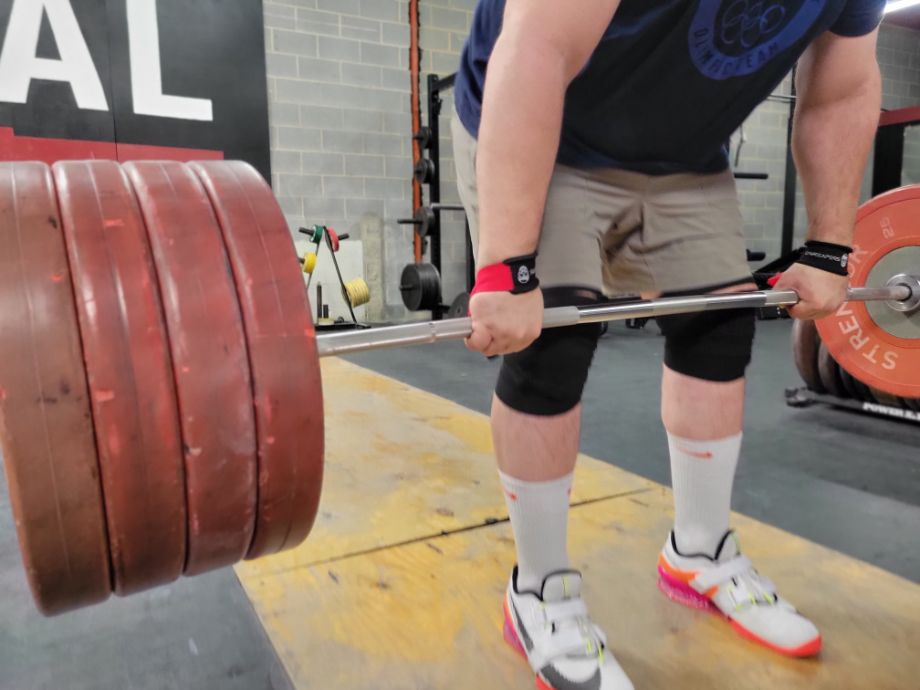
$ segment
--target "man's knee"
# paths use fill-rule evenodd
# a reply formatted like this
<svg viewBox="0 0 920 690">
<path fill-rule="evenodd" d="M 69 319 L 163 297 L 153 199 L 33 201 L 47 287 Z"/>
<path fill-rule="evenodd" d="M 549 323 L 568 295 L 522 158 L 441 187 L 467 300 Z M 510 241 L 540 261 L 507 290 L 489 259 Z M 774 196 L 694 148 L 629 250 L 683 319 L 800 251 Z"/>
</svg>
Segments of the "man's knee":
<svg viewBox="0 0 920 690">
<path fill-rule="evenodd" d="M 559 415 L 571 410 L 580 402 L 601 329 L 599 323 L 575 326 L 547 329 L 526 349 L 521 352 L 505 356 L 497 383 L 496 394 L 506 405 L 519 412 L 536 415 Z M 603 297 L 595 291 L 582 288 L 561 287 L 544 289 L 545 307 L 595 304 Z"/>
<path fill-rule="evenodd" d="M 725 310 L 659 317 L 658 322 L 665 339 L 665 364 L 672 370 L 690 377 L 717 382 L 732 381 L 743 377 L 751 359 L 755 327 L 755 313 L 753 309 L 731 309 Z"/>
</svg>

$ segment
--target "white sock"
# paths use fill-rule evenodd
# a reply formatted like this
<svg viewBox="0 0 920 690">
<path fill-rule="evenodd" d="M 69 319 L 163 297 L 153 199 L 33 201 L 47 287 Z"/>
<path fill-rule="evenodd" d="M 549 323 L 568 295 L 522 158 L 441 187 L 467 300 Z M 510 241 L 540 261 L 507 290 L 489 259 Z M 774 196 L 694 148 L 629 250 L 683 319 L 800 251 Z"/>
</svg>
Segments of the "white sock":
<svg viewBox="0 0 920 690">
<path fill-rule="evenodd" d="M 711 441 L 697 441 L 685 439 L 668 434 L 672 480 L 675 508 L 675 533 L 678 550 L 685 555 L 702 553 L 714 557 L 716 548 L 729 527 L 732 488 L 742 440 L 742 434 Z"/>
<path fill-rule="evenodd" d="M 559 479 L 545 482 L 529 482 L 520 480 L 499 472 L 516 544 L 518 565 L 517 587 L 519 591 L 532 591 L 540 593 L 544 578 L 552 572 L 569 569 L 569 562 L 567 552 L 567 521 L 573 475 L 569 474 Z"/>
</svg>

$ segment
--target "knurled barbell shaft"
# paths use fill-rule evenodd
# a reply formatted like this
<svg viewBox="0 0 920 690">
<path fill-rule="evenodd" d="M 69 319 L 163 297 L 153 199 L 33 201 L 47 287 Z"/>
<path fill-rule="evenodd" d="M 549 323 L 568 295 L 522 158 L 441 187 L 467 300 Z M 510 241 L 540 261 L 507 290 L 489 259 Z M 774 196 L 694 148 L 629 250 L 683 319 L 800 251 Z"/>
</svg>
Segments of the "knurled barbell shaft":
<svg viewBox="0 0 920 690">
<path fill-rule="evenodd" d="M 549 328 L 639 318 L 649 318 L 678 314 L 741 308 L 757 308 L 773 306 L 794 306 L 800 299 L 795 291 L 761 291 L 664 298 L 588 307 L 561 307 L 544 310 L 543 328 Z M 392 326 L 363 331 L 355 331 L 317 336 L 319 357 L 342 355 L 366 351 L 465 339 L 473 332 L 470 318 L 461 318 Z M 912 289 L 904 284 L 880 288 L 849 288 L 847 301 L 908 301 L 912 296 Z"/>
</svg>

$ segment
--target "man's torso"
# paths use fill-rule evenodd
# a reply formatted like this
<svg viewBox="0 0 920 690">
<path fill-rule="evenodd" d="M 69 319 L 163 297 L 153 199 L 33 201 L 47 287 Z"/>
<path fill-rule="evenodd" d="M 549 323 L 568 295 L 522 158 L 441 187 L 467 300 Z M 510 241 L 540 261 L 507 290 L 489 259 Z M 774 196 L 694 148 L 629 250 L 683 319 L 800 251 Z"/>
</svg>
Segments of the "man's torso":
<svg viewBox="0 0 920 690">
<path fill-rule="evenodd" d="M 726 141 L 754 108 L 776 88 L 811 42 L 830 28 L 850 35 L 865 33 L 884 3 L 877 0 L 624 0 L 590 60 L 567 90 L 558 162 L 575 167 L 616 167 L 652 174 L 679 172 L 718 172 L 728 167 Z M 482 92 L 488 60 L 500 29 L 505 0 L 480 0 L 455 84 L 457 108 L 464 125 L 474 136 L 478 135 Z"/>
</svg>

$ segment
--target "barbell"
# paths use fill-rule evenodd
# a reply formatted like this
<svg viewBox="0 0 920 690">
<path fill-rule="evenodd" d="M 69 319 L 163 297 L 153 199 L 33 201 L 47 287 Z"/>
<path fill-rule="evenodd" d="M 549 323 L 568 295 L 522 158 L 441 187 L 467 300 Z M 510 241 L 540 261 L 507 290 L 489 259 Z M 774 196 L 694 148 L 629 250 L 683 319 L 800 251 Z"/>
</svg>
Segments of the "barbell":
<svg viewBox="0 0 920 690">
<path fill-rule="evenodd" d="M 253 168 L 241 162 L 90 162 L 0 163 L 0 425 L 11 503 L 29 583 L 39 611 L 51 615 L 166 584 L 183 575 L 193 575 L 298 546 L 308 535 L 316 518 L 323 478 L 323 398 L 319 357 L 459 339 L 471 334 L 471 320 L 462 318 L 317 336 L 288 225 L 267 184 Z M 875 199 L 860 210 L 849 303 L 817 325 L 834 357 L 866 360 L 865 370 L 848 367 L 860 380 L 894 395 L 920 397 L 920 259 L 920 188 L 906 188 Z M 710 310 L 796 305 L 795 292 L 770 291 L 644 300 L 545 310 L 544 328 Z"/>
</svg>

